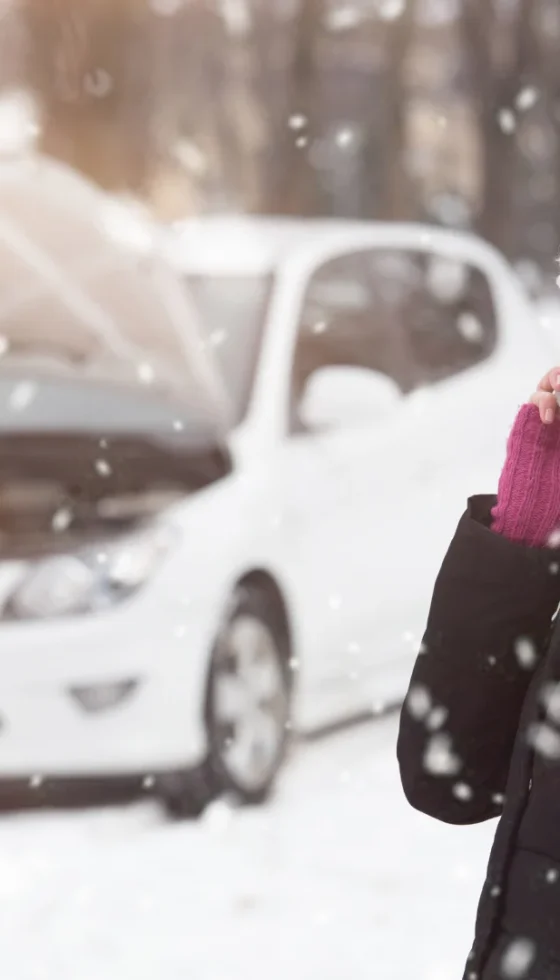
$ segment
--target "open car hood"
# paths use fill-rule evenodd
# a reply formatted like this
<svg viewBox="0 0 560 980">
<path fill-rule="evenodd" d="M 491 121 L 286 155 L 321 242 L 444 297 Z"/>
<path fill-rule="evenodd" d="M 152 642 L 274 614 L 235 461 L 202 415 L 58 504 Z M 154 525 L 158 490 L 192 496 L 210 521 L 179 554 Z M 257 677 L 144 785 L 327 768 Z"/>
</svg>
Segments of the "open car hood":
<svg viewBox="0 0 560 980">
<path fill-rule="evenodd" d="M 230 422 L 230 405 L 210 354 L 206 350 L 181 283 L 157 256 L 150 223 L 133 208 L 106 196 L 67 167 L 41 157 L 0 165 L 0 557 L 57 550 L 98 532 L 100 525 L 120 528 L 225 475 L 230 467 L 225 441 Z M 62 531 L 56 517 L 62 507 L 71 517 Z"/>
</svg>

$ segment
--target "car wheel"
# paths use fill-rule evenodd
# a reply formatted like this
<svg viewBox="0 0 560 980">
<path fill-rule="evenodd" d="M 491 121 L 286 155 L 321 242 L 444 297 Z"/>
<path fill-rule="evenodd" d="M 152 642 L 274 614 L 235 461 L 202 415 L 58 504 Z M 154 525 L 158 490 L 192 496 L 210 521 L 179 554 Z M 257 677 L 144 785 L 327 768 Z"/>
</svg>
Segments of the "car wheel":
<svg viewBox="0 0 560 980">
<path fill-rule="evenodd" d="M 227 617 L 217 638 L 212 654 L 208 680 L 205 714 L 208 742 L 208 756 L 204 764 L 165 794 L 169 812 L 178 817 L 198 815 L 213 798 L 223 794 L 231 794 L 242 803 L 256 804 L 265 801 L 274 783 L 285 756 L 289 726 L 291 695 L 291 678 L 288 630 L 280 603 L 266 589 L 242 585 L 236 591 Z"/>
</svg>

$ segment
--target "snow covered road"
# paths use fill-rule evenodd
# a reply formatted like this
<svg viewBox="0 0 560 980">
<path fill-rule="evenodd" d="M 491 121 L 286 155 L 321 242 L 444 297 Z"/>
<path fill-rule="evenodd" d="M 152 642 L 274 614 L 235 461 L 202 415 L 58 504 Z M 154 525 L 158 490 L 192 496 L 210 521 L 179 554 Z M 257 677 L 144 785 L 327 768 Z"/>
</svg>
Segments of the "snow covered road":
<svg viewBox="0 0 560 980">
<path fill-rule="evenodd" d="M 156 804 L 147 803 L 97 810 L 6 815 L 0 819 L 0 972 L 10 980 L 287 980 L 458 980 L 468 950 L 476 902 L 493 827 L 447 828 L 412 812 L 401 797 L 394 758 L 396 718 L 389 718 L 307 746 L 297 752 L 274 802 L 261 810 L 237 811 L 220 802 L 199 823 L 166 824 Z"/>
</svg>

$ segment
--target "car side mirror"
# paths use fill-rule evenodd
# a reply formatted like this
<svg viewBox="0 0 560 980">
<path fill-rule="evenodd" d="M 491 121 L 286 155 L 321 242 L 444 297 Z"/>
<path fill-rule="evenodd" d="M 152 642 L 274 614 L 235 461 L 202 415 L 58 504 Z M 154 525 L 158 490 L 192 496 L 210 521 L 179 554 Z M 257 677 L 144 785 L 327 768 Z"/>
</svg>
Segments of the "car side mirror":
<svg viewBox="0 0 560 980">
<path fill-rule="evenodd" d="M 358 427 L 377 422 L 387 416 L 400 400 L 401 394 L 399 387 L 392 379 L 378 372 L 361 367 L 336 365 L 318 369 L 310 377 L 305 388 L 300 408 L 300 416 L 305 427 L 313 429 L 343 427 Z"/>
</svg>

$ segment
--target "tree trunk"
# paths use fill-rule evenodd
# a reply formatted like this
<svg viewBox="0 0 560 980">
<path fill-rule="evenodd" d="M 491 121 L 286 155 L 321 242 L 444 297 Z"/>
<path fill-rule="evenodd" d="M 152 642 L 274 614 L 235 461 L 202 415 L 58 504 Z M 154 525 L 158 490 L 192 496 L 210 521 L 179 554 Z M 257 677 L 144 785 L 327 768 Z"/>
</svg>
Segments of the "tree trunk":
<svg viewBox="0 0 560 980">
<path fill-rule="evenodd" d="M 149 14 L 134 0 L 81 0 L 79 7 L 71 0 L 26 0 L 24 12 L 29 60 L 28 69 L 31 85 L 40 107 L 42 119 L 41 149 L 80 170 L 107 188 L 140 190 L 145 186 L 150 165 L 149 125 L 153 95 L 151 74 L 154 64 L 149 42 Z"/>
<path fill-rule="evenodd" d="M 316 50 L 326 0 L 301 0 L 295 28 L 294 41 L 294 54 L 290 70 L 285 128 L 280 141 L 281 166 L 279 185 L 270 192 L 270 212 L 280 214 L 313 215 L 320 211 L 317 174 L 310 159 L 309 150 L 319 131 L 315 115 L 317 104 L 317 77 Z M 291 128 L 289 120 L 301 116 L 302 124 L 300 128 Z"/>
<path fill-rule="evenodd" d="M 386 116 L 387 124 L 383 134 L 383 182 L 381 198 L 381 217 L 389 220 L 410 219 L 412 206 L 411 191 L 406 159 L 407 133 L 407 66 L 415 23 L 416 5 L 415 0 L 408 0 L 405 10 L 395 22 L 388 24 L 388 47 L 387 64 L 384 80 L 384 90 L 386 94 Z"/>
<path fill-rule="evenodd" d="M 463 35 L 470 64 L 475 104 L 478 109 L 483 168 L 482 191 L 477 226 L 477 230 L 506 254 L 510 254 L 514 240 L 515 217 L 514 192 L 518 148 L 515 131 L 515 116 L 502 115 L 514 112 L 516 96 L 527 79 L 531 64 L 533 43 L 532 0 L 519 0 L 510 22 L 505 25 L 491 0 L 465 0 L 462 13 Z"/>
</svg>

